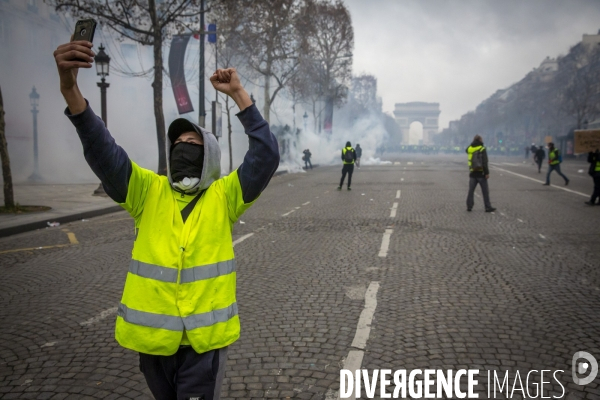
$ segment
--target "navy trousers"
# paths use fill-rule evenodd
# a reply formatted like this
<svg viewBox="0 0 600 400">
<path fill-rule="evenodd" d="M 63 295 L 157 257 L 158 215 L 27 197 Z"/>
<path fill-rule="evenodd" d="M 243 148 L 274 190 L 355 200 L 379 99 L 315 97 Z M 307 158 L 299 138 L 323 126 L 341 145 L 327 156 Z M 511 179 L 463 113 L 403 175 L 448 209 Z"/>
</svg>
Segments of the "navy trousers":
<svg viewBox="0 0 600 400">
<path fill-rule="evenodd" d="M 140 353 L 140 370 L 144 375 L 149 388 L 156 400 L 219 400 L 227 356 L 227 348 L 218 349 L 201 354 L 196 353 L 191 346 L 181 346 L 175 355 L 168 356 L 159 356 Z"/>
</svg>

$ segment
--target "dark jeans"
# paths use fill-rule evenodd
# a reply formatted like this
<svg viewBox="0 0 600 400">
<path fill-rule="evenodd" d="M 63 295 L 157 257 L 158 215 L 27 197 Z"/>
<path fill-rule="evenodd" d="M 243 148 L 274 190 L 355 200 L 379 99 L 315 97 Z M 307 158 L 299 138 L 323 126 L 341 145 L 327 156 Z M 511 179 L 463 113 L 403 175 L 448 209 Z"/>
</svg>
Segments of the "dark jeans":
<svg viewBox="0 0 600 400">
<path fill-rule="evenodd" d="M 216 400 L 220 399 L 221 384 L 224 376 L 224 372 L 227 355 L 227 348 L 218 349 L 201 354 L 196 353 L 191 346 L 181 346 L 175 355 L 168 356 L 159 356 L 140 353 L 140 370 L 144 375 L 149 388 L 156 400 L 185 400 L 196 398 L 206 400 Z"/>
<path fill-rule="evenodd" d="M 594 190 L 590 200 L 591 203 L 595 203 L 598 198 L 600 198 L 600 172 L 596 172 L 594 176 L 593 175 L 594 186 Z"/>
<path fill-rule="evenodd" d="M 339 186 L 342 187 L 346 176 L 347 173 L 348 175 L 348 188 L 352 187 L 351 186 L 351 182 L 354 166 L 353 164 L 345 164 L 343 165 L 341 181 Z"/>
<path fill-rule="evenodd" d="M 310 169 L 312 169 L 312 165 L 310 159 L 305 159 L 305 169 L 308 169 L 310 165 Z"/>
<path fill-rule="evenodd" d="M 469 186 L 469 190 L 467 200 L 467 208 L 472 209 L 474 205 L 474 192 L 478 184 L 480 185 L 482 190 L 485 208 L 487 210 L 492 208 L 489 197 L 489 191 L 487 179 L 483 176 L 479 177 L 470 177 Z"/>
<path fill-rule="evenodd" d="M 556 170 L 556 172 L 566 181 L 564 182 L 568 182 L 570 180 L 561 172 L 560 168 L 560 164 L 556 164 L 554 165 L 549 165 L 549 167 L 546 180 L 546 184 L 550 184 L 550 175 L 552 171 Z"/>
</svg>

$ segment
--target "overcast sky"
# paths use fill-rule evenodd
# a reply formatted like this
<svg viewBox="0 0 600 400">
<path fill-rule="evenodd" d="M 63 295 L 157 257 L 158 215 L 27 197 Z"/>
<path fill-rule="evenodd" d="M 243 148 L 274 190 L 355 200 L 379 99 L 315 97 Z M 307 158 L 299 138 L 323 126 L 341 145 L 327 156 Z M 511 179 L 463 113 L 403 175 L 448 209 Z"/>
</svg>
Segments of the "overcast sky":
<svg viewBox="0 0 600 400">
<path fill-rule="evenodd" d="M 475 107 L 498 89 L 507 87 L 518 81 L 543 61 L 546 56 L 554 57 L 568 52 L 569 47 L 580 41 L 583 34 L 596 34 L 600 28 L 600 0 L 360 0 L 344 0 L 352 15 L 355 36 L 354 73 L 366 72 L 378 77 L 378 93 L 383 98 L 383 111 L 392 112 L 396 103 L 416 101 L 440 102 L 440 129 L 447 127 L 449 121 L 454 120 Z"/>
</svg>

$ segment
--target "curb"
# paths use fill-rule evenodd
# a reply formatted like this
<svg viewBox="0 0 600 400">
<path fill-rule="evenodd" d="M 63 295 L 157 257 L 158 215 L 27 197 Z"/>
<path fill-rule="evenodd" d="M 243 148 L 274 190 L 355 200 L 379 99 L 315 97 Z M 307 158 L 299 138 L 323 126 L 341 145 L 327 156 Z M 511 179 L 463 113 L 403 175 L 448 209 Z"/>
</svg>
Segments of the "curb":
<svg viewBox="0 0 600 400">
<path fill-rule="evenodd" d="M 95 217 L 124 210 L 122 207 L 117 205 L 95 210 L 94 210 L 53 218 L 53 222 L 58 222 L 62 224 L 82 219 Z M 0 237 L 5 237 L 34 230 L 45 228 L 47 227 L 47 221 L 43 220 L 0 229 Z"/>
</svg>

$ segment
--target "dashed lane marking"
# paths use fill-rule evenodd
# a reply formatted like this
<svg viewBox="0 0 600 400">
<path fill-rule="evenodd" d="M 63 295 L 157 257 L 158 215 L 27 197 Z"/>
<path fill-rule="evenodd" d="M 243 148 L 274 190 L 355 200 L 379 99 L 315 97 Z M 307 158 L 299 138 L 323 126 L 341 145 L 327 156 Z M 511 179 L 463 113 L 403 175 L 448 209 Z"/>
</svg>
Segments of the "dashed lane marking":
<svg viewBox="0 0 600 400">
<path fill-rule="evenodd" d="M 307 205 L 311 202 L 310 201 L 306 201 L 308 202 L 302 204 L 302 206 Z"/>
<path fill-rule="evenodd" d="M 377 304 L 377 294 L 379 287 L 379 282 L 371 282 L 365 294 L 365 306 L 359 318 L 355 335 L 351 346 L 355 348 L 364 350 L 371 331 L 371 324 Z"/>
<path fill-rule="evenodd" d="M 413 162 L 407 162 L 407 165 L 413 165 Z"/>
<path fill-rule="evenodd" d="M 402 181 L 404 181 L 404 178 L 399 179 Z"/>
<path fill-rule="evenodd" d="M 520 222 L 522 223 L 525 222 L 521 219 L 516 219 Z"/>
<path fill-rule="evenodd" d="M 495 169 L 512 174 L 525 179 L 540 183 L 544 183 L 546 182 L 536 179 L 520 174 L 501 168 L 494 166 Z M 589 197 L 589 195 L 563 187 L 552 185 L 550 187 L 563 190 L 572 193 L 585 197 Z"/>
<path fill-rule="evenodd" d="M 103 311 L 97 315 L 85 321 L 80 323 L 81 326 L 87 326 L 93 324 L 106 318 L 117 312 L 118 307 L 113 307 Z"/>
<path fill-rule="evenodd" d="M 233 242 L 233 246 L 234 246 L 242 242 L 250 237 L 254 235 L 254 233 L 250 233 L 245 235 L 244 235 Z"/>
<path fill-rule="evenodd" d="M 394 230 L 390 229 L 386 229 L 384 234 L 383 235 L 382 242 L 379 254 L 379 257 L 387 257 L 387 254 L 389 246 L 390 241 L 390 237 Z"/>
<path fill-rule="evenodd" d="M 282 214 L 282 217 L 284 217 L 296 211 L 295 209 L 293 210 L 292 210 L 284 214 Z"/>
<path fill-rule="evenodd" d="M 390 218 L 392 218 L 396 217 L 396 215 L 398 204 L 397 202 L 394 202 L 392 207 L 391 209 Z"/>
<path fill-rule="evenodd" d="M 539 233 L 539 237 L 544 240 L 546 240 L 546 237 L 544 235 L 540 234 Z"/>
<path fill-rule="evenodd" d="M 396 199 L 400 199 L 401 194 L 401 190 L 397 190 L 396 197 Z"/>
<path fill-rule="evenodd" d="M 351 347 L 362 350 L 350 350 L 344 362 L 343 368 L 352 371 L 360 370 L 363 362 L 365 347 L 370 335 L 372 321 L 377 304 L 377 293 L 379 289 L 379 282 L 371 282 L 365 294 L 365 306 L 359 318 L 355 335 Z M 332 391 L 327 393 L 327 399 L 340 399 L 339 391 Z M 356 399 L 356 395 L 354 391 L 348 399 Z"/>
<path fill-rule="evenodd" d="M 70 243 L 74 245 L 79 244 L 79 243 L 74 233 L 72 232 L 67 232 L 67 235 L 69 239 Z"/>
</svg>

